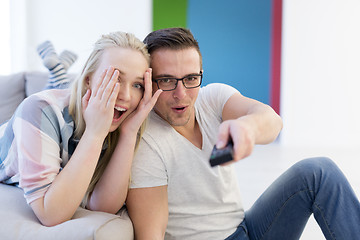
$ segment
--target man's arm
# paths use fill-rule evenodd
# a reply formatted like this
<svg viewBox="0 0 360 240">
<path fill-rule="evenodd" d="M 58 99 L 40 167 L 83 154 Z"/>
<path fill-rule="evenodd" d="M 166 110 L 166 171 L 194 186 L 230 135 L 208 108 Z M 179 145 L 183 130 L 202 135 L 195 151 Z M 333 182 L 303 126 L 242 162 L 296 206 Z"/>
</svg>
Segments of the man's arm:
<svg viewBox="0 0 360 240">
<path fill-rule="evenodd" d="M 140 188 L 130 189 L 127 198 L 126 204 L 128 211 L 130 217 L 133 223 L 135 231 L 135 240 L 141 240 L 145 239 L 148 240 L 163 240 L 164 238 L 166 228 L 168 219 L 168 207 L 167 186 L 160 186 L 158 187 Z"/>
<path fill-rule="evenodd" d="M 255 144 L 266 144 L 275 140 L 282 129 L 282 121 L 280 117 L 270 106 L 244 96 L 239 93 L 234 93 L 227 101 L 224 106 L 222 114 L 223 122 L 219 128 L 217 147 L 221 148 L 225 146 L 230 136 L 231 136 L 234 144 L 234 160 L 237 161 L 250 155 Z"/>
</svg>

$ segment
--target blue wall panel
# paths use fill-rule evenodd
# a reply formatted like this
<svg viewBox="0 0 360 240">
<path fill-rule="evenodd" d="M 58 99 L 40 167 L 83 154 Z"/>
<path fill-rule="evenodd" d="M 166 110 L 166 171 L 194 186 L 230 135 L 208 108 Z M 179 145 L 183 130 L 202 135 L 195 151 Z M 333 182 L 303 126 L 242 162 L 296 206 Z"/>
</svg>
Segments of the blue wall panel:
<svg viewBox="0 0 360 240">
<path fill-rule="evenodd" d="M 187 27 L 192 31 L 199 42 L 201 51 L 203 56 L 204 80 L 204 85 L 214 82 L 220 82 L 229 84 L 235 87 L 244 95 L 258 100 L 269 105 L 270 91 L 270 64 L 271 10 L 271 0 L 188 0 Z"/>
</svg>

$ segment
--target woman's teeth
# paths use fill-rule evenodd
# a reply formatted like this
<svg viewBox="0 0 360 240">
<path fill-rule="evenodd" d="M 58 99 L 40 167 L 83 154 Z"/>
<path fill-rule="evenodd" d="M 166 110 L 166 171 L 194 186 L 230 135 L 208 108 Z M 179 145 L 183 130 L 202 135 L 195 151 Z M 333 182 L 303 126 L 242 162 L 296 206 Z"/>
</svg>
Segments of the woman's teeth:
<svg viewBox="0 0 360 240">
<path fill-rule="evenodd" d="M 125 111 L 127 110 L 124 108 L 119 107 L 115 107 L 115 109 L 118 111 L 122 111 L 120 112 Z"/>
</svg>

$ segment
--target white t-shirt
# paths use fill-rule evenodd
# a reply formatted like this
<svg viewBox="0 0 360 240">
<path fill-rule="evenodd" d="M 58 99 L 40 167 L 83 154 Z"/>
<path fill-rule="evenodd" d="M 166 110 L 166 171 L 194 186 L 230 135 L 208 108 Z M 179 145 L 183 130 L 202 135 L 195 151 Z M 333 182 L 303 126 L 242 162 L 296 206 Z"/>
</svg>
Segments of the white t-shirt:
<svg viewBox="0 0 360 240">
<path fill-rule="evenodd" d="M 202 150 L 198 148 L 181 135 L 153 111 L 150 113 L 148 124 L 133 162 L 131 188 L 141 188 L 168 185 L 169 218 L 166 232 L 165 239 L 197 240 L 201 239 L 214 240 L 224 239 L 233 233 L 244 218 L 244 210 L 242 205 L 236 176 L 232 165 L 224 166 L 210 167 L 209 160 L 212 149 L 217 139 L 218 128 L 221 122 L 223 106 L 226 102 L 237 90 L 227 85 L 216 83 L 201 88 L 195 104 L 195 114 L 201 130 L 203 141 Z"/>
</svg>

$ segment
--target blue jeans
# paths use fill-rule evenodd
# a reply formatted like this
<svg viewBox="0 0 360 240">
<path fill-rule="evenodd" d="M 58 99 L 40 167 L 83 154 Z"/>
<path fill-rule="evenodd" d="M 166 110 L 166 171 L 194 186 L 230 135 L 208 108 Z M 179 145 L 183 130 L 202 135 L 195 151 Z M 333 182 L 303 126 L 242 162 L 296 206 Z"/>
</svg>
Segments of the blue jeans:
<svg viewBox="0 0 360 240">
<path fill-rule="evenodd" d="M 284 173 L 268 188 L 245 214 L 245 218 L 238 228 L 236 232 L 225 240 L 244 240 L 248 239 L 255 240 L 283 240 L 281 239 L 292 240 L 299 239 L 310 216 L 313 212 L 315 218 L 321 229 L 326 239 L 347 240 L 360 239 L 360 204 L 347 179 L 336 165 L 329 158 L 313 158 L 303 160 L 297 163 Z"/>
</svg>

